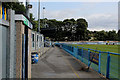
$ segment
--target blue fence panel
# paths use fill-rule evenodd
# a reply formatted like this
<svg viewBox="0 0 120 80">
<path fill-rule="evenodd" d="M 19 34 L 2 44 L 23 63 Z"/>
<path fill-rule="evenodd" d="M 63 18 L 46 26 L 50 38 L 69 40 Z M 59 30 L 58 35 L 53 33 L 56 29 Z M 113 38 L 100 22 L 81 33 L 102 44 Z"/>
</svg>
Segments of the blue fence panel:
<svg viewBox="0 0 120 80">
<path fill-rule="evenodd" d="M 107 64 L 107 53 L 105 53 L 101 52 L 101 73 L 105 76 L 106 76 L 106 72 Z"/>
<path fill-rule="evenodd" d="M 110 76 L 108 77 L 113 78 L 119 78 L 120 80 L 120 72 L 119 74 L 120 68 L 120 60 L 119 62 L 120 58 L 120 55 L 116 55 L 112 54 L 110 56 L 110 74 L 109 72 Z"/>
<path fill-rule="evenodd" d="M 108 52 L 107 57 L 107 61 L 106 74 L 106 78 L 109 78 L 110 66 L 110 54 Z"/>
<path fill-rule="evenodd" d="M 82 57 L 82 48 L 78 48 L 78 58 L 81 62 L 83 60 Z"/>
<path fill-rule="evenodd" d="M 83 54 L 82 55 L 83 57 L 83 61 L 87 66 L 88 64 L 89 57 L 88 54 L 89 56 L 88 51 L 87 49 L 83 49 Z"/>
<path fill-rule="evenodd" d="M 98 72 L 101 73 L 101 51 L 99 51 L 99 59 L 98 68 Z"/>
<path fill-rule="evenodd" d="M 78 55 L 81 56 L 82 56 L 82 49 L 78 49 Z"/>
<path fill-rule="evenodd" d="M 84 52 L 83 57 L 84 58 L 88 60 L 89 58 L 88 54 L 88 50 L 83 50 L 83 54 Z"/>
<path fill-rule="evenodd" d="M 75 58 L 79 59 L 78 54 L 78 48 L 74 47 L 73 47 L 74 57 L 77 57 Z"/>
</svg>

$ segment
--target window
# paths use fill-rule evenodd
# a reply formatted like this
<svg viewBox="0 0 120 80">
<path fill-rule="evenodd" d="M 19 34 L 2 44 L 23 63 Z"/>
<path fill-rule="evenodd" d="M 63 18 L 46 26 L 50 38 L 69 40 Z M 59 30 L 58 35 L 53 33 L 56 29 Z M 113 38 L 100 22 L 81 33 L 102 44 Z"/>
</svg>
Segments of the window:
<svg viewBox="0 0 120 80">
<path fill-rule="evenodd" d="M 35 47 L 34 40 L 34 34 L 32 34 L 32 47 Z"/>
<path fill-rule="evenodd" d="M 41 47 L 41 36 L 39 36 L 39 47 Z"/>
<path fill-rule="evenodd" d="M 32 34 L 32 40 L 34 43 L 34 34 Z"/>
<path fill-rule="evenodd" d="M 42 35 L 41 37 L 41 42 L 42 40 Z"/>
<path fill-rule="evenodd" d="M 38 48 L 39 46 L 39 36 L 37 34 L 37 41 L 36 42 Z"/>
<path fill-rule="evenodd" d="M 39 40 L 39 38 L 37 34 L 37 43 Z"/>
</svg>

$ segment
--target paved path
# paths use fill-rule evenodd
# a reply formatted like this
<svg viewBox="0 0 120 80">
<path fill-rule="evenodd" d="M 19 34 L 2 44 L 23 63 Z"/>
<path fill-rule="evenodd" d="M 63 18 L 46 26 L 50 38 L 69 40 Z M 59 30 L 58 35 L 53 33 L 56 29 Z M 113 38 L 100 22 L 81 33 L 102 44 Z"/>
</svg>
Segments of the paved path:
<svg viewBox="0 0 120 80">
<path fill-rule="evenodd" d="M 99 74 L 94 71 L 90 70 L 89 72 L 84 71 L 80 71 L 81 65 L 83 65 L 74 58 L 66 52 L 61 49 L 60 49 L 56 47 L 55 47 L 53 48 L 52 48 L 43 55 L 42 56 L 39 60 L 40 61 L 36 64 L 32 64 L 32 78 L 100 78 Z"/>
</svg>

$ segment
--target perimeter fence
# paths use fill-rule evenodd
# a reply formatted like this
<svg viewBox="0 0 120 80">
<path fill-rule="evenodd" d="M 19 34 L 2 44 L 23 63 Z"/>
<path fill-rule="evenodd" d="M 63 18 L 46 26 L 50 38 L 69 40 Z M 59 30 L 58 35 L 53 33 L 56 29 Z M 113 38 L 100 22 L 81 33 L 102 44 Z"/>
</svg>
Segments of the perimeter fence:
<svg viewBox="0 0 120 80">
<path fill-rule="evenodd" d="M 85 63 L 89 68 L 89 66 L 96 71 L 101 74 L 105 76 L 107 77 L 105 78 L 112 79 L 116 79 L 120 80 L 120 72 L 119 74 L 120 68 L 120 60 L 119 62 L 120 58 L 120 54 L 119 53 L 105 52 L 97 50 L 86 48 L 82 47 L 78 47 L 77 45 L 77 47 L 69 45 L 64 43 L 65 44 L 61 43 L 56 43 L 55 45 L 60 47 L 69 53 L 73 56 L 78 59 L 82 62 Z"/>
</svg>

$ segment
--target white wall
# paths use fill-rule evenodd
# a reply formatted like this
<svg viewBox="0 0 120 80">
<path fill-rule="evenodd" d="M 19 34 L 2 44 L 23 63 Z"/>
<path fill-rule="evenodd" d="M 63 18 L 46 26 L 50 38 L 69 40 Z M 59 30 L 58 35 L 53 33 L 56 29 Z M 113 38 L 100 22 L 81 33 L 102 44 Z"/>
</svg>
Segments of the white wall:
<svg viewBox="0 0 120 80">
<path fill-rule="evenodd" d="M 38 33 L 34 31 L 33 32 L 32 30 L 31 35 L 34 34 L 34 42 L 32 40 L 32 45 L 34 43 L 34 47 L 32 46 L 32 51 L 38 51 L 42 48 L 44 47 L 44 36 L 43 35 Z M 38 36 L 38 42 L 37 39 L 37 34 Z M 30 37 L 33 39 L 33 36 Z"/>
</svg>

